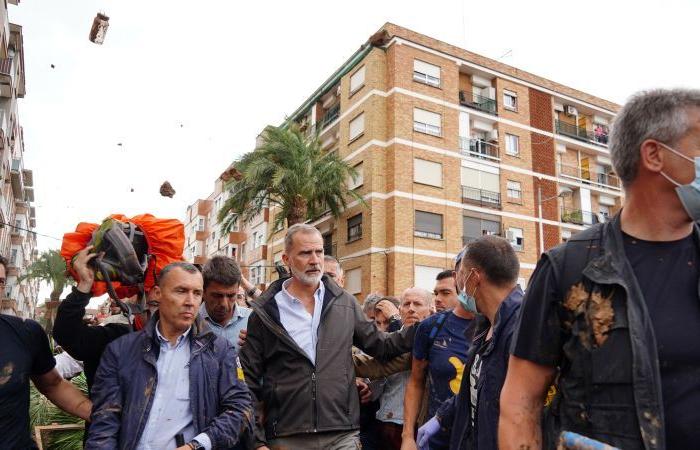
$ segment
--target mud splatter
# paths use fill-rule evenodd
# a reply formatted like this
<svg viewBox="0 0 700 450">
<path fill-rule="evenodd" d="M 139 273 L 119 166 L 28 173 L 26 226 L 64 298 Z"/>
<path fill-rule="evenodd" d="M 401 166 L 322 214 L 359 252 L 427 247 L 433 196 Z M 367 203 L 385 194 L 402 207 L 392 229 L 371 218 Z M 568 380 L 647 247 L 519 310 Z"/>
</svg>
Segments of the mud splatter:
<svg viewBox="0 0 700 450">
<path fill-rule="evenodd" d="M 588 309 L 588 316 L 592 325 L 594 338 L 597 346 L 600 347 L 607 339 L 607 335 L 614 321 L 614 311 L 612 307 L 612 293 L 608 297 L 604 297 L 597 291 L 591 295 L 590 303 Z"/>
<path fill-rule="evenodd" d="M 0 385 L 3 385 L 7 383 L 10 379 L 11 378 L 14 371 L 14 363 L 12 362 L 8 362 L 3 368 L 0 372 Z"/>
<path fill-rule="evenodd" d="M 571 311 L 574 312 L 578 311 L 581 306 L 584 302 L 589 296 L 589 293 L 585 289 L 582 282 L 572 286 L 569 291 L 566 299 L 564 303 L 564 306 Z"/>
<path fill-rule="evenodd" d="M 147 385 L 144 391 L 144 397 L 148 398 L 152 395 L 154 387 L 155 381 L 153 377 L 152 376 L 149 380 Z"/>
</svg>

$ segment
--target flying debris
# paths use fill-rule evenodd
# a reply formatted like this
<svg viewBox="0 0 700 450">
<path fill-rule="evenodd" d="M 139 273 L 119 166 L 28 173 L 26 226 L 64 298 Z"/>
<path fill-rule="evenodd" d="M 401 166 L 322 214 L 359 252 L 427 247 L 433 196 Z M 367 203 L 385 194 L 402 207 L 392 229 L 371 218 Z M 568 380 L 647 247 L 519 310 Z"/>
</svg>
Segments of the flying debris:
<svg viewBox="0 0 700 450">
<path fill-rule="evenodd" d="M 172 198 L 175 194 L 176 192 L 168 181 L 166 181 L 161 185 L 160 189 L 160 193 L 162 196 Z"/>
<path fill-rule="evenodd" d="M 184 126 L 181 122 L 180 127 L 181 128 L 185 127 Z"/>
<path fill-rule="evenodd" d="M 109 26 L 109 17 L 102 13 L 97 13 L 96 17 L 94 18 L 89 37 L 90 41 L 96 44 L 101 45 L 103 44 L 107 30 Z"/>
<path fill-rule="evenodd" d="M 133 193 L 134 192 L 134 188 L 131 188 L 130 191 L 131 192 Z"/>
<path fill-rule="evenodd" d="M 55 69 L 55 65 L 53 64 L 52 64 L 49 66 L 53 69 Z"/>
<path fill-rule="evenodd" d="M 116 144 L 118 145 L 117 146 L 121 147 L 124 145 L 120 142 Z"/>
</svg>

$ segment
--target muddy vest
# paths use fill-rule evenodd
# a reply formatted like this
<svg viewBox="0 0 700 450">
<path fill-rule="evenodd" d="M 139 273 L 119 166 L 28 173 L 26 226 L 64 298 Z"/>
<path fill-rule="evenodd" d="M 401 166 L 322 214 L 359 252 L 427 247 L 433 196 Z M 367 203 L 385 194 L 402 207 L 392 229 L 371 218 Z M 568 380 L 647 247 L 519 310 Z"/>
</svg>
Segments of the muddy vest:
<svg viewBox="0 0 700 450">
<path fill-rule="evenodd" d="M 563 357 L 556 383 L 557 394 L 544 413 L 544 439 L 547 448 L 555 448 L 559 431 L 573 431 L 624 449 L 665 450 L 664 421 L 660 378 L 655 338 L 644 300 L 631 266 L 625 257 L 619 215 L 608 223 L 596 225 L 576 235 L 565 244 L 554 248 L 544 256 L 550 259 L 560 291 L 559 319 L 563 335 Z"/>
</svg>

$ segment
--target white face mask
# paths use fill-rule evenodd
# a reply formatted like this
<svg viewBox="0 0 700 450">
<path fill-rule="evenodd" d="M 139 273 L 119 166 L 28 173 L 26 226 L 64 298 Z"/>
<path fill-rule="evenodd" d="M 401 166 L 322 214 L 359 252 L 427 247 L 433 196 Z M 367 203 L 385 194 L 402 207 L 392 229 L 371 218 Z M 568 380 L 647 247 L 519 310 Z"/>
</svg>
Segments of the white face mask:
<svg viewBox="0 0 700 450">
<path fill-rule="evenodd" d="M 662 170 L 660 173 L 670 182 L 675 185 L 677 194 L 681 202 L 689 217 L 694 221 L 700 221 L 700 157 L 691 158 L 663 143 L 659 142 L 663 147 L 680 157 L 694 164 L 695 166 L 695 178 L 690 184 L 682 185 L 666 174 Z"/>
</svg>

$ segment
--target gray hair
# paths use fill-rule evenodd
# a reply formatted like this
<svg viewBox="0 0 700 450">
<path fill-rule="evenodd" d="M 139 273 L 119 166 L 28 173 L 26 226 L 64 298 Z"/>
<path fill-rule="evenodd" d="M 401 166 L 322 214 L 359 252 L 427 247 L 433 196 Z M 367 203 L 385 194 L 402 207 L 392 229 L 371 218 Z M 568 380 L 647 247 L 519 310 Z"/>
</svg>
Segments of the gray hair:
<svg viewBox="0 0 700 450">
<path fill-rule="evenodd" d="M 337 268 L 336 273 L 337 271 L 337 275 L 341 276 L 344 272 L 338 260 L 334 257 L 330 255 L 324 255 L 324 265 L 325 267 L 325 263 L 331 263 L 335 264 Z"/>
<path fill-rule="evenodd" d="M 648 139 L 653 139 L 666 144 L 672 146 L 687 133 L 690 125 L 687 115 L 688 108 L 700 108 L 700 90 L 690 89 L 656 89 L 637 93 L 630 98 L 616 117 L 612 127 L 610 139 L 610 153 L 615 170 L 622 182 L 626 186 L 633 182 L 637 175 L 640 158 L 639 151 L 642 143 Z"/>
<path fill-rule="evenodd" d="M 164 281 L 169 273 L 176 269 L 180 269 L 186 272 L 191 274 L 200 273 L 200 270 L 194 265 L 190 263 L 182 261 L 177 261 L 179 262 L 174 262 L 167 265 L 160 271 L 157 282 L 158 286 L 162 288 Z"/>
<path fill-rule="evenodd" d="M 363 311 L 366 315 L 369 312 L 374 310 L 374 308 L 379 301 L 383 298 L 381 295 L 375 294 L 369 294 L 365 299 L 362 306 Z"/>
<path fill-rule="evenodd" d="M 406 295 L 413 294 L 423 298 L 425 300 L 425 304 L 429 307 L 433 307 L 433 297 L 432 293 L 427 290 L 423 288 L 415 287 L 411 287 L 404 290 L 401 296 L 401 300 L 403 301 Z"/>
<path fill-rule="evenodd" d="M 297 223 L 288 228 L 287 232 L 284 239 L 285 252 L 289 252 L 293 245 L 293 241 L 294 235 L 300 232 L 307 234 L 315 233 L 322 237 L 322 236 L 319 230 L 313 226 L 303 223 Z"/>
</svg>

